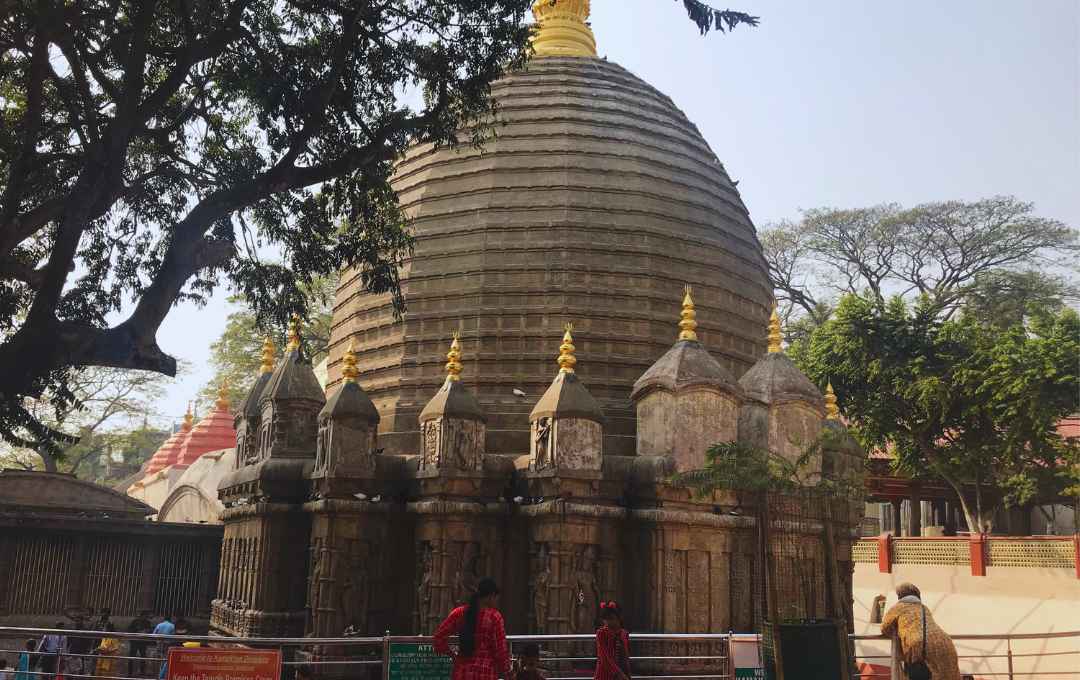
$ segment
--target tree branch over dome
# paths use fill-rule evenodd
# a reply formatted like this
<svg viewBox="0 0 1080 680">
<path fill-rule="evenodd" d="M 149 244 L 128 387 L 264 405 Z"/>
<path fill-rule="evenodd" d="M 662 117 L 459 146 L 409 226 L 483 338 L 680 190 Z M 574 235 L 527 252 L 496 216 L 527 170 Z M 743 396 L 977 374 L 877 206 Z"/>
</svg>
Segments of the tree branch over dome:
<svg viewBox="0 0 1080 680">
<path fill-rule="evenodd" d="M 753 27 L 759 24 L 761 18 L 742 12 L 728 9 L 718 10 L 699 0 L 681 0 L 688 16 L 698 27 L 703 36 L 711 30 L 715 30 L 720 32 L 731 31 L 740 24 L 744 24 Z"/>
<path fill-rule="evenodd" d="M 315 278 L 353 266 L 367 291 L 391 294 L 401 308 L 398 271 L 412 244 L 389 180 L 394 160 L 413 142 L 456 145 L 461 130 L 478 142 L 491 107 L 489 83 L 528 55 L 527 0 L 417 0 L 377 3 L 354 0 L 87 0 L 76 4 L 48 1 L 13 4 L 0 22 L 0 282 L 0 437 L 53 451 L 65 435 L 35 418 L 33 404 L 42 399 L 63 410 L 79 404 L 68 384 L 75 372 L 90 365 L 174 374 L 177 362 L 157 345 L 157 330 L 177 301 L 204 301 L 222 282 L 244 295 L 264 326 L 281 326 L 291 313 L 306 313 L 303 288 Z M 400 94 L 417 91 L 414 106 L 402 106 Z"/>
</svg>

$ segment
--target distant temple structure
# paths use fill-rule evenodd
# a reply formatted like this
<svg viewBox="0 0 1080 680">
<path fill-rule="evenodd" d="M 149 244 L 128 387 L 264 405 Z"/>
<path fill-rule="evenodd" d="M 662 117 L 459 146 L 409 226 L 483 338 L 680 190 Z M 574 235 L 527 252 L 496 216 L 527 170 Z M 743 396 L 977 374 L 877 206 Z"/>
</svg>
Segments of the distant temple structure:
<svg viewBox="0 0 1080 680">
<path fill-rule="evenodd" d="M 218 592 L 212 606 L 212 628 L 225 635 L 338 636 L 348 627 L 367 633 L 427 633 L 487 575 L 500 582 L 509 631 L 576 634 L 594 630 L 601 600 L 623 602 L 635 631 L 751 631 L 760 615 L 752 599 L 760 569 L 755 518 L 728 489 L 699 497 L 671 480 L 674 473 L 704 467 L 709 446 L 737 440 L 793 457 L 839 421 L 827 421 L 825 397 L 782 352 L 762 250 L 735 186 L 694 125 L 661 93 L 614 63 L 597 57 L 585 0 L 540 0 L 534 5 L 536 58 L 492 85 L 501 126 L 482 152 L 414 146 L 399 163 L 394 183 L 418 241 L 401 275 L 409 312 L 395 321 L 389 297 L 365 293 L 357 270 L 343 273 L 332 325 L 328 389 L 323 390 L 301 348 L 298 319 L 293 322 L 283 358 L 269 361 L 236 415 L 236 466 L 219 484 L 225 529 Z M 801 593 L 795 583 L 779 583 L 781 597 L 841 602 L 851 620 L 851 549 L 861 515 L 860 511 L 798 530 L 798 548 L 819 574 L 832 572 L 838 580 Z M 862 453 L 845 444 L 824 449 L 812 465 L 812 479 L 861 470 Z"/>
<path fill-rule="evenodd" d="M 217 497 L 217 485 L 222 473 L 214 473 L 223 467 L 232 468 L 236 435 L 224 385 L 222 385 L 213 409 L 196 424 L 189 404 L 182 426 L 168 438 L 148 461 L 140 478 L 127 489 L 128 495 L 144 502 L 156 510 L 158 521 L 219 524 L 223 507 Z"/>
</svg>

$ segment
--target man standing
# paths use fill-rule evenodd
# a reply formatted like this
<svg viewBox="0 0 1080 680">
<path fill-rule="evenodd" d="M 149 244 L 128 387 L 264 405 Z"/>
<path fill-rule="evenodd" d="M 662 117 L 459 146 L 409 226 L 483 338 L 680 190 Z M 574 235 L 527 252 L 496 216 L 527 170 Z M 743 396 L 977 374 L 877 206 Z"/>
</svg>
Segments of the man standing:
<svg viewBox="0 0 1080 680">
<path fill-rule="evenodd" d="M 156 625 L 153 631 L 153 635 L 166 635 L 170 636 L 174 635 L 176 631 L 176 627 L 174 623 L 175 615 L 171 614 L 166 614 L 161 622 Z M 158 643 L 158 652 L 159 656 L 163 661 L 167 658 L 168 650 L 171 645 L 171 641 L 162 641 Z"/>
<path fill-rule="evenodd" d="M 74 634 L 69 637 L 66 650 L 68 654 L 65 668 L 59 668 L 58 673 L 66 670 L 69 674 L 77 676 L 90 674 L 85 671 L 94 667 L 89 658 L 91 651 L 96 644 L 96 639 L 86 636 L 85 631 L 89 630 L 85 619 L 82 614 L 72 615 L 74 623 Z"/>
<path fill-rule="evenodd" d="M 66 637 L 60 633 L 52 633 L 43 636 L 37 647 L 39 664 L 41 671 L 39 677 L 43 680 L 47 680 L 49 675 L 55 676 L 58 670 L 59 656 L 65 651 L 66 643 Z M 66 627 L 62 621 L 55 624 L 55 629 L 62 630 Z"/>
<path fill-rule="evenodd" d="M 149 643 L 144 640 L 133 640 L 130 641 L 129 648 L 131 657 L 138 657 L 139 678 L 145 674 L 145 661 Z M 150 612 L 146 610 L 141 610 L 138 616 L 132 620 L 128 627 L 128 633 L 149 634 L 154 629 L 148 617 Z M 134 658 L 129 659 L 128 670 L 128 675 L 132 677 L 136 677 L 134 672 L 135 662 Z"/>
</svg>

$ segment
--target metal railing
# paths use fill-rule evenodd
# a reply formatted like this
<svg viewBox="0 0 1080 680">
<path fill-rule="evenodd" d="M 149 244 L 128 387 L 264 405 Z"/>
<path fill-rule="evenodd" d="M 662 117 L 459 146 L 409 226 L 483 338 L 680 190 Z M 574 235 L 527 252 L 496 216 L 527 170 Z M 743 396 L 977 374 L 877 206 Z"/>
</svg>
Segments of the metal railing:
<svg viewBox="0 0 1080 680">
<path fill-rule="evenodd" d="M 169 648 L 191 641 L 218 648 L 239 647 L 282 650 L 283 680 L 293 680 L 301 666 L 308 676 L 344 677 L 377 680 L 384 677 L 389 647 L 392 643 L 431 643 L 433 638 L 425 636 L 399 636 L 320 638 L 242 638 L 190 635 L 159 635 L 79 630 L 0 627 L 0 656 L 14 657 L 23 652 L 37 662 L 26 680 L 55 680 L 59 674 L 64 680 L 150 680 L 158 678 Z M 635 680 L 728 680 L 734 678 L 729 652 L 731 639 L 757 640 L 754 634 L 631 634 Z M 537 643 L 541 649 L 541 668 L 550 680 L 592 680 L 596 660 L 594 635 L 509 635 L 508 640 L 512 657 L 526 643 Z M 81 639 L 96 648 L 104 637 L 121 641 L 119 652 L 105 656 L 88 651 L 71 651 L 71 641 Z M 47 635 L 60 635 L 66 640 L 56 653 L 37 651 L 40 641 Z M 34 651 L 25 650 L 26 640 L 33 640 Z M 22 647 L 14 642 L 24 640 Z"/>
<path fill-rule="evenodd" d="M 101 631 L 0 627 L 0 658 L 7 658 L 13 679 L 19 653 L 38 662 L 19 680 L 53 680 L 59 675 L 65 680 L 151 680 L 158 677 L 168 649 L 186 642 L 198 642 L 218 648 L 236 647 L 281 650 L 283 662 L 282 680 L 293 680 L 302 667 L 308 676 L 376 680 L 385 678 L 389 646 L 393 643 L 430 643 L 432 638 L 424 636 L 398 636 L 319 638 L 239 638 L 189 635 L 169 636 Z M 1080 679 L 1080 631 L 1027 634 L 953 634 L 963 676 L 1025 680 L 1029 678 Z M 631 634 L 635 680 L 732 680 L 735 675 L 731 657 L 731 641 L 758 641 L 756 634 Z M 591 680 L 596 659 L 593 635 L 508 635 L 512 656 L 526 643 L 537 643 L 541 649 L 541 668 L 550 680 Z M 904 680 L 895 660 L 899 658 L 895 640 L 879 635 L 852 635 L 856 661 L 878 669 L 865 668 L 852 676 L 853 680 Z M 68 640 L 54 653 L 37 650 L 45 635 L 60 635 Z M 103 638 L 120 640 L 118 653 L 106 655 L 92 653 Z M 33 650 L 26 649 L 26 640 L 33 640 Z M 72 646 L 72 640 L 85 641 Z"/>
<path fill-rule="evenodd" d="M 1080 631 L 1001 634 L 949 634 L 956 648 L 962 677 L 1022 679 L 1031 678 L 1051 678 L 1080 680 Z M 899 651 L 896 639 L 878 635 L 852 635 L 856 650 L 855 659 L 871 666 L 887 669 L 877 672 L 866 670 L 854 677 L 864 680 L 903 680 L 904 676 L 898 667 Z M 869 647 L 876 642 L 879 649 L 871 649 L 869 653 L 859 653 L 860 648 Z"/>
</svg>

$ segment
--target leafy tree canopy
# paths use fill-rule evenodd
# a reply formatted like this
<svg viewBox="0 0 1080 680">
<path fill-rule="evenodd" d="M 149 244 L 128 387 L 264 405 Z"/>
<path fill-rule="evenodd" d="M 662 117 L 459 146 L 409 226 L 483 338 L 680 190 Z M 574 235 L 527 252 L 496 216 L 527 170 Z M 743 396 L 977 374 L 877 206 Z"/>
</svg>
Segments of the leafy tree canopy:
<svg viewBox="0 0 1080 680">
<path fill-rule="evenodd" d="M 58 408 L 55 404 L 42 400 L 28 403 L 33 416 L 51 428 L 74 433 L 77 440 L 55 450 L 18 446 L 9 442 L 0 444 L 0 467 L 9 467 L 67 472 L 83 478 L 94 479 L 100 477 L 102 466 L 98 460 L 104 455 L 122 455 L 124 464 L 139 464 L 154 451 L 165 437 L 168 423 L 158 417 L 156 405 L 164 395 L 170 379 L 162 374 L 144 371 L 92 367 L 73 373 L 67 386 L 78 401 L 67 408 Z"/>
<path fill-rule="evenodd" d="M 1035 215 L 1033 205 L 1005 195 L 971 202 L 957 201 L 932 202 L 908 208 L 893 203 L 854 209 L 823 208 L 806 211 L 797 222 L 784 222 L 765 228 L 761 236 L 769 271 L 791 341 L 804 337 L 828 317 L 840 295 L 851 294 L 863 295 L 881 310 L 894 295 L 911 302 L 922 296 L 922 308 L 946 318 L 964 305 L 977 303 L 1006 323 L 1016 322 L 1025 302 L 1076 299 L 1079 293 L 1067 276 L 1076 272 L 1079 250 L 1076 230 L 1060 221 Z"/>
<path fill-rule="evenodd" d="M 977 313 L 977 309 L 963 309 L 951 318 L 940 317 L 941 300 L 925 295 L 913 306 L 894 296 L 883 305 L 871 294 L 845 296 L 829 319 L 813 331 L 798 358 L 801 368 L 820 385 L 831 380 L 843 411 L 866 446 L 894 449 L 899 467 L 915 476 L 934 474 L 952 485 L 960 497 L 970 527 L 990 530 L 994 510 L 1002 503 L 1021 506 L 1035 499 L 1055 498 L 1077 481 L 1075 463 L 1080 442 L 1060 439 L 1055 428 L 1059 420 L 1080 408 L 1080 377 L 1076 358 L 1080 355 L 1080 317 L 1071 309 L 1028 306 L 1023 317 L 1006 325 Z"/>
</svg>

